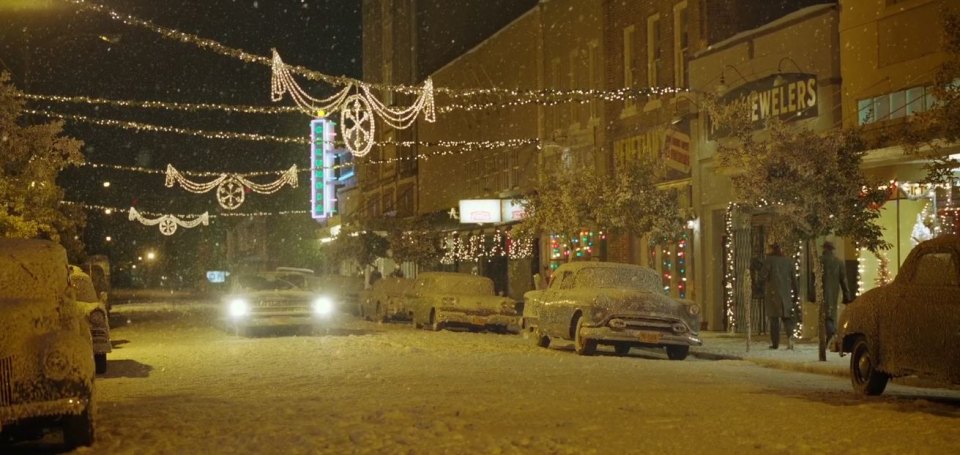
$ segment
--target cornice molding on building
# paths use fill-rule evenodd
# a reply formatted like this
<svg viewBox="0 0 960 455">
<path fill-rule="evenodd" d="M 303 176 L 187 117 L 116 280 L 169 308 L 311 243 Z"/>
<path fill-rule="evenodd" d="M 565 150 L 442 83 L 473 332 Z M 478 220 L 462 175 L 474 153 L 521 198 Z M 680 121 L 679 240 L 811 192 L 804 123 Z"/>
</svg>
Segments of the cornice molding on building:
<svg viewBox="0 0 960 455">
<path fill-rule="evenodd" d="M 689 60 L 696 60 L 768 34 L 774 33 L 782 29 L 787 28 L 810 19 L 811 18 L 832 11 L 834 14 L 839 15 L 839 10 L 837 4 L 820 4 L 801 9 L 759 27 L 738 33 L 731 37 L 716 43 L 709 44 L 703 49 L 694 53 Z M 837 26 L 839 26 L 839 21 L 837 21 Z"/>
</svg>

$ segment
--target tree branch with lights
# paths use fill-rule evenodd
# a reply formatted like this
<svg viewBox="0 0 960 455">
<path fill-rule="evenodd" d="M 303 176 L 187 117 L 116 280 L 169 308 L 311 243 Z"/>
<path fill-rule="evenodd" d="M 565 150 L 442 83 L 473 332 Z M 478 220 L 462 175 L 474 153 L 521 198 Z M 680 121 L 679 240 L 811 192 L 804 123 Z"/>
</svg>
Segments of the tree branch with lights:
<svg viewBox="0 0 960 455">
<path fill-rule="evenodd" d="M 868 181 L 860 167 L 868 147 L 857 130 L 833 130 L 823 133 L 817 133 L 803 127 L 795 127 L 776 121 L 767 122 L 766 129 L 758 131 L 742 105 L 711 100 L 707 104 L 713 122 L 729 133 L 717 149 L 721 165 L 731 170 L 734 192 L 741 204 L 754 211 L 773 213 L 772 230 L 784 236 L 782 244 L 810 244 L 831 233 L 857 242 L 863 247 L 873 252 L 888 248 L 878 222 L 880 214 L 876 208 L 884 203 L 888 195 L 887 187 Z M 826 307 L 823 303 L 822 264 L 819 254 L 813 254 L 816 301 L 820 305 L 819 320 L 819 359 L 826 361 Z"/>
</svg>

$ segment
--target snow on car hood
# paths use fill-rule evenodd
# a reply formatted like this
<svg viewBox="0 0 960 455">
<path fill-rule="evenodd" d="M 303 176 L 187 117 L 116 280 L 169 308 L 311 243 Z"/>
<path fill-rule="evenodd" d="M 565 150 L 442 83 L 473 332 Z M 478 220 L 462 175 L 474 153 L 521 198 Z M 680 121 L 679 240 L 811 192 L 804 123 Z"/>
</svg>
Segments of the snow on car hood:
<svg viewBox="0 0 960 455">
<path fill-rule="evenodd" d="M 674 299 L 665 295 L 648 291 L 635 289 L 605 288 L 594 288 L 592 289 L 574 290 L 568 291 L 567 297 L 586 303 L 591 301 L 594 311 L 607 315 L 620 314 L 640 314 L 654 316 L 660 316 L 680 318 L 692 323 L 697 319 L 690 315 L 688 309 L 688 303 Z"/>
</svg>

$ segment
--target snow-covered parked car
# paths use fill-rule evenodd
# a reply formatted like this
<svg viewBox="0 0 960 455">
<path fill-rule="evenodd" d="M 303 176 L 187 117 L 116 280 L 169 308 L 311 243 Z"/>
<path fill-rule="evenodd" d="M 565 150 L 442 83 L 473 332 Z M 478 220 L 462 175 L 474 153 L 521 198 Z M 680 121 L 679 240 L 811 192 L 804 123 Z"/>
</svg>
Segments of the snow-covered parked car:
<svg viewBox="0 0 960 455">
<path fill-rule="evenodd" d="M 20 439 L 42 436 L 42 428 L 54 426 L 62 427 L 65 445 L 69 448 L 92 445 L 94 438 L 94 405 L 93 396 L 95 372 L 91 335 L 85 312 L 76 304 L 69 286 L 66 252 L 60 245 L 44 240 L 0 239 L 0 432 L 4 438 Z"/>
<path fill-rule="evenodd" d="M 404 297 L 411 292 L 416 280 L 393 277 L 387 277 L 378 280 L 372 285 L 371 289 L 363 291 L 360 298 L 359 312 L 360 318 L 382 322 L 397 319 L 407 319 L 409 314 L 404 303 Z"/>
<path fill-rule="evenodd" d="M 598 344 L 612 345 L 618 355 L 626 355 L 632 346 L 664 347 L 670 360 L 686 359 L 690 347 L 703 344 L 699 336 L 700 308 L 695 302 L 674 299 L 664 294 L 661 279 L 654 270 L 636 265 L 602 262 L 579 262 L 563 264 L 555 271 L 548 289 L 527 292 L 524 297 L 523 325 L 525 332 L 538 346 L 548 347 L 552 338 L 573 340 L 577 354 L 588 355 L 595 353 Z"/>
<path fill-rule="evenodd" d="M 918 375 L 946 383 L 960 383 L 960 236 L 945 235 L 921 243 L 911 251 L 891 283 L 865 292 L 846 307 L 838 320 L 838 330 L 831 344 L 831 350 L 840 354 L 851 353 L 850 370 L 854 390 L 865 395 L 877 395 L 883 392 L 890 377 Z"/>
<path fill-rule="evenodd" d="M 106 304 L 106 292 L 101 292 L 99 296 L 95 290 L 91 277 L 76 266 L 70 266 L 70 281 L 75 293 L 75 300 L 85 314 L 90 327 L 94 353 L 95 370 L 97 374 L 105 374 L 107 369 L 107 354 L 113 350 L 110 340 L 109 331 L 108 310 Z"/>
<path fill-rule="evenodd" d="M 249 328 L 259 326 L 291 326 L 310 327 L 317 329 L 325 327 L 334 316 L 338 308 L 337 303 L 333 297 L 313 290 L 309 281 L 300 273 L 288 271 L 234 274 L 230 276 L 230 288 L 224 299 L 225 308 L 229 327 L 239 335 L 246 334 Z"/>
<path fill-rule="evenodd" d="M 498 331 L 519 331 L 519 314 L 517 310 L 518 304 L 512 298 L 495 295 L 493 281 L 486 277 L 463 273 L 441 272 L 428 272 L 419 274 L 412 288 L 407 294 L 402 303 L 416 327 L 426 327 L 436 331 L 449 326 L 455 326 L 479 329 L 490 329 Z"/>
</svg>

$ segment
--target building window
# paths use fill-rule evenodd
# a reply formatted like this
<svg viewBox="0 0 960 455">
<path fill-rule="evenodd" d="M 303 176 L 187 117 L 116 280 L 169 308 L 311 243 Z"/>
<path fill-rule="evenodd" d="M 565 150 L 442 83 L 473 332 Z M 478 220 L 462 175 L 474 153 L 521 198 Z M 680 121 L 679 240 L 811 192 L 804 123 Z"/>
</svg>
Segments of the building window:
<svg viewBox="0 0 960 455">
<path fill-rule="evenodd" d="M 591 41 L 588 46 L 588 89 L 593 90 L 597 89 L 597 73 L 598 67 L 597 63 L 599 42 L 595 41 Z M 588 105 L 589 111 L 589 119 L 598 119 L 597 106 L 597 100 L 591 100 Z"/>
<path fill-rule="evenodd" d="M 624 88 L 632 88 L 635 82 L 634 77 L 634 50 L 635 26 L 631 25 L 623 29 L 623 54 Z M 631 108 L 635 106 L 635 101 L 632 97 L 625 100 L 625 108 Z"/>
<path fill-rule="evenodd" d="M 929 87 L 914 87 L 865 99 L 858 100 L 858 124 L 863 125 L 883 121 L 902 118 L 933 109 L 934 105 L 933 88 Z"/>
<path fill-rule="evenodd" d="M 562 88 L 560 79 L 561 63 L 559 58 L 556 58 L 551 61 L 551 80 L 552 86 L 555 90 L 559 90 Z M 554 130 L 559 130 L 561 127 L 560 109 L 562 104 L 558 104 L 548 108 L 551 114 L 551 125 Z"/>
<path fill-rule="evenodd" d="M 662 49 L 660 19 L 659 14 L 648 17 L 647 22 L 647 81 L 649 86 L 656 87 L 660 85 L 659 80 L 659 75 L 662 62 Z"/>
<path fill-rule="evenodd" d="M 574 90 L 578 89 L 578 63 L 580 62 L 578 49 L 575 49 L 569 52 L 569 89 Z M 580 106 L 579 103 L 567 103 L 569 107 L 569 122 L 572 124 L 579 123 L 579 119 L 578 110 Z"/>
<path fill-rule="evenodd" d="M 687 85 L 686 72 L 688 49 L 688 29 L 687 2 L 683 1 L 674 6 L 674 59 L 675 87 L 684 87 Z"/>
</svg>

